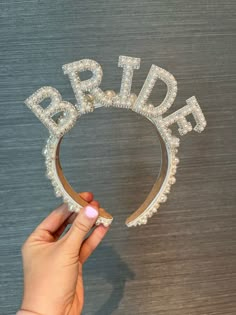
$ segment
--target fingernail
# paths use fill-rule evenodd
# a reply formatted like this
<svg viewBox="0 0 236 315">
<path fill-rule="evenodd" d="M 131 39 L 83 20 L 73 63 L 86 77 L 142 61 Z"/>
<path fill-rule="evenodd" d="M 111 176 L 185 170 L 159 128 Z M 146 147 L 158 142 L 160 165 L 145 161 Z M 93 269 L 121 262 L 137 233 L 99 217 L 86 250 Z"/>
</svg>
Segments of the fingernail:
<svg viewBox="0 0 236 315">
<path fill-rule="evenodd" d="M 85 215 L 89 218 L 94 218 L 98 216 L 98 210 L 91 206 L 92 205 L 87 205 L 85 208 Z"/>
</svg>

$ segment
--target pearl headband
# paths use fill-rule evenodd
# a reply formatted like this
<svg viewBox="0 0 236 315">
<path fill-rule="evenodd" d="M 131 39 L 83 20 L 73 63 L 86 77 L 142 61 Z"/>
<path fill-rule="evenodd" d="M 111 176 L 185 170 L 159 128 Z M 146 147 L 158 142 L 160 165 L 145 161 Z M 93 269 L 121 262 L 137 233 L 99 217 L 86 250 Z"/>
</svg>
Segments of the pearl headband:
<svg viewBox="0 0 236 315">
<path fill-rule="evenodd" d="M 126 56 L 120 56 L 118 66 L 123 68 L 123 73 L 120 91 L 117 95 L 114 91 L 108 91 L 104 92 L 99 88 L 103 74 L 101 66 L 95 60 L 85 59 L 67 64 L 63 66 L 64 74 L 68 75 L 77 101 L 75 105 L 62 100 L 61 94 L 53 87 L 43 87 L 38 90 L 25 101 L 26 104 L 48 129 L 50 134 L 43 152 L 45 159 L 48 177 L 51 181 L 57 197 L 62 197 L 65 203 L 67 203 L 70 211 L 77 212 L 87 204 L 71 187 L 63 174 L 59 158 L 60 144 L 63 137 L 75 124 L 78 118 L 82 115 L 90 112 L 99 107 L 116 107 L 129 109 L 145 117 L 155 125 L 161 145 L 162 153 L 162 161 L 161 170 L 158 178 L 147 198 L 144 202 L 125 222 L 128 227 L 146 224 L 148 219 L 156 212 L 160 205 L 167 200 L 167 195 L 170 191 L 171 187 L 176 182 L 175 175 L 179 160 L 176 156 L 178 150 L 180 139 L 172 135 L 170 126 L 177 122 L 179 135 L 184 135 L 192 130 L 192 124 L 186 120 L 186 116 L 192 114 L 196 123 L 194 130 L 201 133 L 206 127 L 206 121 L 199 105 L 194 96 L 186 100 L 187 105 L 166 117 L 162 117 L 172 105 L 175 99 L 177 92 L 177 83 L 173 75 L 156 65 L 152 65 L 138 97 L 131 92 L 133 73 L 135 69 L 139 69 L 140 65 L 140 59 Z M 167 85 L 167 92 L 165 97 L 161 104 L 157 106 L 148 103 L 149 97 L 155 84 L 158 79 L 162 80 Z M 100 207 L 99 214 L 96 224 L 110 225 L 113 219 L 111 215 Z M 92 74 L 91 78 L 82 81 L 78 75 L 84 71 L 90 71 Z M 50 104 L 45 109 L 40 105 L 44 100 L 50 98 Z M 54 119 L 54 116 L 60 114 L 59 119 Z"/>
</svg>

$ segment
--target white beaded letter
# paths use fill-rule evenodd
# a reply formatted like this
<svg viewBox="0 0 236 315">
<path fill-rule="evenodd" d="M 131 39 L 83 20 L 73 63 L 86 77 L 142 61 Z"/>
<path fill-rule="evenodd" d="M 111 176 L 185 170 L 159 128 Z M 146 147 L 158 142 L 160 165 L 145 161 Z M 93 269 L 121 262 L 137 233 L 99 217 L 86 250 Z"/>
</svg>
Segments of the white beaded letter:
<svg viewBox="0 0 236 315">
<path fill-rule="evenodd" d="M 123 107 L 128 108 L 132 106 L 130 98 L 131 86 L 132 86 L 133 70 L 135 69 L 139 69 L 140 65 L 140 58 L 136 58 L 125 56 L 120 56 L 119 59 L 118 66 L 123 68 L 123 72 L 120 91 L 119 95 L 117 95 L 116 101 L 116 105 L 120 106 L 118 107 Z"/>
<path fill-rule="evenodd" d="M 178 132 L 179 130 L 180 135 L 184 135 L 190 131 L 192 130 L 192 126 L 190 122 L 187 121 L 185 117 L 189 115 L 190 114 L 192 114 L 196 122 L 196 127 L 195 125 L 194 130 L 200 133 L 201 132 L 205 129 L 206 125 L 206 121 L 202 111 L 195 97 L 194 96 L 186 100 L 187 105 L 186 105 L 180 109 L 163 119 L 164 124 L 167 128 L 168 127 L 174 123 L 177 123 L 179 127 Z"/>
<path fill-rule="evenodd" d="M 25 103 L 34 113 L 49 130 L 53 135 L 58 136 L 62 136 L 72 128 L 76 121 L 78 115 L 78 111 L 76 109 L 71 103 L 63 101 L 61 95 L 55 88 L 49 86 L 47 87 L 43 87 L 37 90 L 35 93 L 25 100 Z M 54 115 L 63 111 L 64 117 L 63 121 L 62 118 L 57 124 L 52 118 Z M 51 101 L 47 108 L 45 109 L 39 104 L 48 97 Z"/>
<path fill-rule="evenodd" d="M 152 115 L 159 116 L 163 114 L 170 108 L 174 101 L 177 93 L 177 83 L 173 75 L 167 71 L 155 65 L 152 65 L 145 81 L 142 88 L 134 105 L 134 109 L 137 111 L 147 110 L 148 112 L 148 107 L 152 106 L 151 104 L 147 104 L 148 99 L 152 91 L 157 80 L 158 79 L 162 80 L 167 86 L 167 92 L 165 97 L 161 104 L 153 109 L 151 112 Z"/>
<path fill-rule="evenodd" d="M 90 101 L 86 95 L 86 92 L 90 92 L 94 97 L 96 101 L 101 103 L 104 105 L 112 105 L 112 99 L 106 96 L 106 95 L 98 86 L 101 84 L 103 72 L 101 67 L 96 61 L 88 59 L 85 59 L 78 61 L 62 66 L 64 73 L 68 75 L 71 82 L 72 87 L 74 91 L 77 102 L 76 106 L 82 113 L 90 111 L 94 109 L 94 104 Z M 79 73 L 84 71 L 92 71 L 92 77 L 86 80 L 80 80 Z"/>
</svg>

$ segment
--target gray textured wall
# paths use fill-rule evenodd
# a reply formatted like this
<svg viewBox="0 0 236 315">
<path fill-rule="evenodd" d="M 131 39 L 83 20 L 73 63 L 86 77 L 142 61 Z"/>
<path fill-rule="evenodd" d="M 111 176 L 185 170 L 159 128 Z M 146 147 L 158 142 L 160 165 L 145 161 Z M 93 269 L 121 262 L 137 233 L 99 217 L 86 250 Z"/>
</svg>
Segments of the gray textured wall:
<svg viewBox="0 0 236 315">
<path fill-rule="evenodd" d="M 85 270 L 86 304 L 83 314 L 90 315 L 122 314 L 129 315 L 145 314 L 172 315 L 232 315 L 236 313 L 236 223 L 235 102 L 236 61 L 235 57 L 236 3 L 232 0 L 170 0 L 68 1 L 2 0 L 0 6 L 0 110 L 0 171 L 1 175 L 0 194 L 1 213 L 0 226 L 0 315 L 14 314 L 20 304 L 22 291 L 22 278 L 20 248 L 24 240 L 32 230 L 60 201 L 55 198 L 49 181 L 44 177 L 45 169 L 41 150 L 48 135 L 47 131 L 22 102 L 40 86 L 51 85 L 59 89 L 65 99 L 74 102 L 74 96 L 67 77 L 62 74 L 61 66 L 66 63 L 84 58 L 91 58 L 101 63 L 104 70 L 102 88 L 120 90 L 121 69 L 117 68 L 118 55 L 128 55 L 142 58 L 141 70 L 135 72 L 133 89 L 137 94 L 152 62 L 172 72 L 178 81 L 179 91 L 173 110 L 182 107 L 189 96 L 196 95 L 208 121 L 207 131 L 200 135 L 193 132 L 183 137 L 179 155 L 181 162 L 177 175 L 177 181 L 167 202 L 146 226 L 134 229 L 126 229 L 124 219 L 144 200 L 158 173 L 160 162 L 160 152 L 154 128 L 144 119 L 124 110 L 101 109 L 90 115 L 85 116 L 66 138 L 62 145 L 63 165 L 72 185 L 79 191 L 92 190 L 105 207 L 116 217 L 113 226 L 106 239 L 86 265 Z M 152 96 L 160 101 L 161 97 L 156 88 Z M 164 90 L 160 85 L 161 96 Z"/>
</svg>

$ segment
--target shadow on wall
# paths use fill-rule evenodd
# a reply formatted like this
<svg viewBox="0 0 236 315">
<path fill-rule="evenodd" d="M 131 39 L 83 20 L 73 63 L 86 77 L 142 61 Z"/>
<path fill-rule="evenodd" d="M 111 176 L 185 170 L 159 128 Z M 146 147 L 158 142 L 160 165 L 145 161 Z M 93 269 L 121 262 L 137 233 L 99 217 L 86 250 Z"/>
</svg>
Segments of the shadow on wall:
<svg viewBox="0 0 236 315">
<path fill-rule="evenodd" d="M 134 279 L 135 275 L 125 262 L 121 260 L 120 256 L 112 246 L 105 245 L 101 245 L 97 251 L 93 255 L 93 259 L 89 259 L 86 263 L 84 267 L 85 272 L 92 276 L 96 279 L 103 279 L 108 283 L 112 285 L 112 292 L 110 296 L 94 314 L 95 315 L 111 315 L 119 306 L 119 304 L 123 297 L 125 286 L 126 281 Z M 109 259 L 106 258 L 109 257 Z"/>
</svg>

